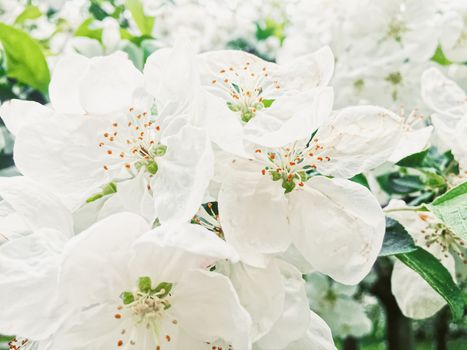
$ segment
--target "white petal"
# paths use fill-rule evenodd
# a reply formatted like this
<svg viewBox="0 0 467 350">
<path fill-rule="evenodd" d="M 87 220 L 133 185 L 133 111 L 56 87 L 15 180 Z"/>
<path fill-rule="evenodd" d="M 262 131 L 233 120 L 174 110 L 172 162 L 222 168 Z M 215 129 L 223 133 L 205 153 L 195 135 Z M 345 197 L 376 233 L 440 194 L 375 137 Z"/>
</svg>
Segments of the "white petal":
<svg viewBox="0 0 467 350">
<path fill-rule="evenodd" d="M 155 280 L 168 281 L 175 281 L 179 279 L 182 273 L 188 269 L 195 268 L 207 267 L 219 260 L 227 259 L 234 262 L 238 261 L 237 253 L 224 241 L 218 237 L 212 232 L 199 225 L 191 224 L 166 224 L 158 227 L 144 235 L 135 242 L 133 256 L 129 264 L 133 275 L 142 276 L 154 276 Z"/>
<path fill-rule="evenodd" d="M 391 155 L 388 160 L 391 162 L 395 163 L 404 158 L 412 154 L 420 152 L 425 149 L 428 144 L 433 130 L 433 126 L 429 126 L 413 131 L 404 131 L 400 139 L 400 143 L 399 144 Z"/>
<path fill-rule="evenodd" d="M 143 77 L 126 55 L 120 52 L 108 56 L 91 58 L 90 67 L 79 83 L 79 94 L 81 104 L 85 112 L 92 114 L 104 114 L 113 113 L 124 110 L 132 106 L 133 99 L 135 91 L 143 86 Z"/>
<path fill-rule="evenodd" d="M 288 89 L 301 90 L 323 86 L 326 86 L 329 82 L 334 71 L 334 56 L 331 50 L 328 46 L 326 46 L 313 53 L 299 57 L 284 65 L 280 66 L 281 76 L 283 83 Z"/>
<path fill-rule="evenodd" d="M 17 334 L 34 339 L 44 339 L 55 332 L 61 321 L 62 317 L 66 316 L 65 310 L 59 311 L 57 299 L 57 283 L 59 264 L 59 254 L 67 238 L 66 236 L 56 230 L 44 229 L 27 236 L 10 241 L 0 246 L 0 304 L 2 311 L 0 315 L 0 328 L 3 334 Z"/>
<path fill-rule="evenodd" d="M 314 138 L 316 144 L 324 148 L 314 153 L 330 157 L 330 161 L 320 161 L 316 163 L 318 171 L 326 175 L 349 178 L 357 174 L 371 169 L 381 164 L 389 158 L 397 146 L 402 133 L 402 121 L 400 117 L 386 109 L 373 106 L 357 106 L 343 109 L 337 112 L 335 116 L 319 129 Z"/>
<path fill-rule="evenodd" d="M 336 350 L 330 328 L 318 315 L 311 311 L 310 312 L 310 324 L 305 336 L 287 346 L 284 350 L 301 350 L 305 349 L 322 350 Z"/>
<path fill-rule="evenodd" d="M 74 114 L 81 114 L 85 112 L 81 104 L 79 93 L 79 88 L 82 78 L 87 74 L 90 67 L 90 60 L 84 56 L 78 55 L 66 55 L 57 64 L 53 72 L 49 88 L 49 92 L 51 103 L 54 109 L 59 112 Z"/>
<path fill-rule="evenodd" d="M 220 338 L 230 343 L 235 348 L 247 350 L 251 348 L 250 343 L 250 334 L 251 320 L 249 315 L 241 305 L 236 293 L 228 278 L 222 275 L 199 270 L 192 270 L 185 273 L 173 291 L 173 311 L 182 327 L 194 337 L 201 340 L 210 342 Z"/>
<path fill-rule="evenodd" d="M 442 308 L 447 303 L 422 277 L 399 261 L 395 261 L 391 279 L 391 289 L 402 312 L 407 317 L 415 319 L 424 319 L 432 316 Z"/>
<path fill-rule="evenodd" d="M 99 141 L 98 132 L 101 121 L 94 119 L 77 118 L 68 118 L 62 121 L 58 118 L 54 118 L 46 122 L 36 123 L 22 129 L 16 139 L 14 153 L 15 164 L 22 174 L 35 180 L 49 188 L 62 198 L 73 195 L 81 199 L 86 198 L 95 191 L 97 187 L 110 181 L 103 168 L 105 153 L 98 146 Z"/>
<path fill-rule="evenodd" d="M 186 125 L 177 135 L 166 138 L 167 152 L 158 162 L 159 169 L 155 177 L 153 187 L 156 214 L 162 223 L 171 222 L 185 222 L 192 219 L 200 207 L 206 191 L 213 174 L 214 157 L 209 140 L 204 130 Z"/>
<path fill-rule="evenodd" d="M 219 210 L 220 220 L 226 240 L 236 248 L 240 255 L 242 261 L 257 267 L 264 267 L 267 259 L 265 255 L 284 252 L 291 243 L 287 218 L 287 203 L 283 189 L 270 179 L 265 177 L 258 171 L 258 175 L 250 174 L 227 180 L 223 183 L 219 193 Z M 237 164 L 241 163 L 237 159 Z"/>
<path fill-rule="evenodd" d="M 291 228 L 296 247 L 310 263 L 314 267 L 320 272 L 328 275 L 337 281 L 346 284 L 355 284 L 361 281 L 370 271 L 381 248 L 385 230 L 385 219 L 379 204 L 368 189 L 351 181 L 340 179 L 329 179 L 320 175 L 309 180 L 302 189 L 298 189 L 289 194 Z"/>
<path fill-rule="evenodd" d="M 466 93 L 462 88 L 453 81 L 447 78 L 436 68 L 429 68 L 423 74 L 421 80 L 422 89 L 421 94 L 424 101 L 429 107 L 439 113 L 446 113 L 454 116 L 461 117 L 466 115 L 467 111 Z"/>
<path fill-rule="evenodd" d="M 188 41 L 184 39 L 180 39 L 175 45 L 173 49 L 159 49 L 149 56 L 144 67 L 144 75 L 146 90 L 159 102 L 163 105 L 174 102 L 182 106 L 192 103 L 192 99 L 198 94 L 199 82 L 199 75 L 196 63 L 193 49 Z"/>
<path fill-rule="evenodd" d="M 283 349 L 292 342 L 304 336 L 309 324 L 310 318 L 310 314 L 308 306 L 308 301 L 305 290 L 305 285 L 300 272 L 292 266 L 286 263 L 278 261 L 283 275 L 283 281 L 286 294 L 283 311 L 281 316 L 274 325 L 269 333 L 259 340 L 257 343 L 260 348 L 270 350 L 278 350 Z"/>
<path fill-rule="evenodd" d="M 314 131 L 323 124 L 331 112 L 333 100 L 333 92 L 332 88 L 318 89 L 310 90 L 291 96 L 278 97 L 269 108 L 259 111 L 255 117 L 244 126 L 245 138 L 252 142 L 268 147 L 281 147 L 298 140 L 309 139 Z"/>
<path fill-rule="evenodd" d="M 225 102 L 221 99 L 215 96 L 206 93 L 205 99 L 206 113 L 206 129 L 211 140 L 223 150 L 227 152 L 241 156 L 245 156 L 246 154 L 243 143 L 244 133 L 242 124 L 238 117 L 238 115 L 229 110 Z"/>
<path fill-rule="evenodd" d="M 231 265 L 229 271 L 228 275 L 239 297 L 241 302 L 252 318 L 253 323 L 252 328 L 252 337 L 254 341 L 266 334 L 282 314 L 284 305 L 285 291 L 283 285 L 282 275 L 276 262 L 273 260 L 265 269 L 257 268 L 241 263 Z"/>
<path fill-rule="evenodd" d="M 13 99 L 2 104 L 0 108 L 0 116 L 8 130 L 15 136 L 23 126 L 37 122 L 40 122 L 52 115 L 52 110 L 47 107 L 35 102 Z"/>
<path fill-rule="evenodd" d="M 149 230 L 149 226 L 143 218 L 134 214 L 126 213 L 119 213 L 100 221 L 76 237 L 67 244 L 63 257 L 60 281 L 62 290 L 67 301 L 79 306 L 88 306 L 100 300 L 111 300 L 119 297 L 121 292 L 133 288 L 136 281 L 125 280 L 125 274 L 130 256 L 130 251 L 129 247 L 136 239 Z"/>
<path fill-rule="evenodd" d="M 24 177 L 0 177 L 0 195 L 27 223 L 32 229 L 47 228 L 55 229 L 70 237 L 73 233 L 73 220 L 70 211 L 63 205 L 59 199 L 35 183 Z"/>
</svg>

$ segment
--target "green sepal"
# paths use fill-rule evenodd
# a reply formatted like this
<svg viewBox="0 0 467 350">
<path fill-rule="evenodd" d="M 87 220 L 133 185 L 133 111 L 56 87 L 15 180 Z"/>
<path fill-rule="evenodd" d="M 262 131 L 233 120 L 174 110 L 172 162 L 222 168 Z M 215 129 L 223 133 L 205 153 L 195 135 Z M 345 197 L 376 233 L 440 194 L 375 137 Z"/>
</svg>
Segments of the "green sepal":
<svg viewBox="0 0 467 350">
<path fill-rule="evenodd" d="M 121 297 L 122 300 L 124 305 L 126 305 L 130 304 L 134 302 L 134 297 L 133 293 L 126 291 L 122 293 L 120 297 Z"/>
<path fill-rule="evenodd" d="M 149 293 L 152 291 L 151 286 L 151 282 L 152 284 L 151 278 L 147 276 L 143 276 L 138 279 L 138 286 L 139 290 L 143 293 Z"/>
<path fill-rule="evenodd" d="M 146 168 L 149 173 L 153 175 L 157 173 L 158 169 L 158 166 L 156 162 L 152 160 L 153 161 L 149 161 L 146 165 Z"/>
<path fill-rule="evenodd" d="M 162 282 L 158 284 L 156 288 L 152 290 L 152 294 L 158 294 L 156 295 L 160 298 L 163 298 L 167 296 L 170 292 L 172 290 L 173 284 L 168 282 Z"/>
<path fill-rule="evenodd" d="M 289 193 L 294 189 L 296 185 L 294 181 L 292 180 L 293 181 L 284 180 L 282 184 L 282 186 L 285 190 L 285 193 Z"/>
</svg>

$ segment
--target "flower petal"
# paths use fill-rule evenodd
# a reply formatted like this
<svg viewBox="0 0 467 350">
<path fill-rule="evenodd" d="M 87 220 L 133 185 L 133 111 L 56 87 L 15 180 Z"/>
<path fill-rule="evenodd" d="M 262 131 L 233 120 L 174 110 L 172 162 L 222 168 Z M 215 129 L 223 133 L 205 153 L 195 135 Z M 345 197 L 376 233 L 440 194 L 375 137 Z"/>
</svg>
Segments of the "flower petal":
<svg viewBox="0 0 467 350">
<path fill-rule="evenodd" d="M 230 265 L 228 275 L 239 297 L 241 302 L 252 318 L 253 323 L 252 328 L 252 337 L 254 341 L 266 334 L 283 313 L 285 292 L 282 275 L 277 263 L 273 259 L 265 269 L 257 268 L 241 263 L 234 264 Z"/>
<path fill-rule="evenodd" d="M 251 318 L 242 306 L 234 289 L 228 278 L 220 274 L 199 270 L 192 270 L 184 273 L 173 292 L 173 311 L 182 327 L 194 337 L 207 342 L 211 342 L 220 338 L 232 344 L 233 348 L 244 349 L 250 349 L 250 334 Z"/>
<path fill-rule="evenodd" d="M 63 57 L 57 64 L 54 69 L 49 87 L 49 94 L 52 106 L 56 112 L 72 114 L 82 114 L 85 112 L 81 104 L 79 91 L 80 83 L 83 78 L 88 72 L 90 68 L 90 59 L 80 55 L 72 54 Z"/>
<path fill-rule="evenodd" d="M 48 229 L 41 229 L 30 235 L 9 241 L 0 246 L 0 304 L 2 311 L 0 315 L 0 328 L 3 334 L 16 334 L 33 339 L 44 339 L 55 332 L 63 317 L 67 316 L 66 310 L 59 310 L 57 287 L 57 281 L 59 265 L 59 253 L 68 238 L 59 231 Z"/>
<path fill-rule="evenodd" d="M 118 299 L 121 292 L 132 289 L 136 281 L 126 279 L 126 271 L 130 254 L 128 246 L 145 232 L 149 231 L 150 227 L 142 217 L 129 213 L 119 213 L 103 219 L 75 237 L 66 246 L 63 256 L 60 278 L 61 289 L 66 300 L 72 304 L 85 307 L 101 300 L 113 300 Z M 81 281 L 86 281 L 85 285 Z"/>
<path fill-rule="evenodd" d="M 337 114 L 320 128 L 313 140 L 323 149 L 316 151 L 324 155 L 329 156 L 330 160 L 316 163 L 318 171 L 326 175 L 349 178 L 357 174 L 374 168 L 388 159 L 398 145 L 402 132 L 402 119 L 395 114 L 383 108 L 372 106 L 357 106 L 345 108 L 335 113 Z"/>
<path fill-rule="evenodd" d="M 301 350 L 305 349 L 322 350 L 336 350 L 331 332 L 331 330 L 324 320 L 314 313 L 315 312 L 310 311 L 310 320 L 309 327 L 305 335 L 300 339 L 288 345 L 284 350 Z"/>
<path fill-rule="evenodd" d="M 175 282 L 181 275 L 185 271 L 192 268 L 208 267 L 218 260 L 223 260 L 227 259 L 234 262 L 238 261 L 238 256 L 232 247 L 213 233 L 202 226 L 193 224 L 184 223 L 182 224 L 166 224 L 158 227 L 144 235 L 134 243 L 133 255 L 129 264 L 132 274 L 138 276 L 154 276 L 154 280 L 171 281 Z"/>
<path fill-rule="evenodd" d="M 2 104 L 0 108 L 0 115 L 7 128 L 13 135 L 17 135 L 19 131 L 22 127 L 36 122 L 40 122 L 52 115 L 53 111 L 47 107 L 36 102 L 13 99 Z"/>
<path fill-rule="evenodd" d="M 156 214 L 162 223 L 173 222 L 185 222 L 191 220 L 198 210 L 201 204 L 210 181 L 213 175 L 214 157 L 209 140 L 204 130 L 186 125 L 177 135 L 168 137 L 166 141 L 167 151 L 165 155 L 158 160 L 158 171 L 153 182 L 154 199 Z"/>
<path fill-rule="evenodd" d="M 133 98 L 136 90 L 143 87 L 143 77 L 126 55 L 118 51 L 117 53 L 107 56 L 93 58 L 87 72 L 83 75 L 79 85 L 79 95 L 81 104 L 85 112 L 91 114 L 101 115 L 123 111 L 132 106 Z"/>
<path fill-rule="evenodd" d="M 55 229 L 70 237 L 73 235 L 73 221 L 71 213 L 61 202 L 60 200 L 37 184 L 24 177 L 0 177 L 0 195 L 27 223 L 33 229 L 48 228 Z"/>
<path fill-rule="evenodd" d="M 309 180 L 302 189 L 294 191 L 289 194 L 291 228 L 295 245 L 309 263 L 320 272 L 328 275 L 337 281 L 346 284 L 355 284 L 361 281 L 369 272 L 374 263 L 381 248 L 385 230 L 385 222 L 384 215 L 380 206 L 369 190 L 358 184 L 344 179 L 329 179 L 320 175 Z"/>
<path fill-rule="evenodd" d="M 287 88 L 301 91 L 312 88 L 326 86 L 330 81 L 334 71 L 334 56 L 331 50 L 328 46 L 326 46 L 310 54 L 298 57 L 290 62 L 280 66 L 281 77 L 287 87 Z"/>
<path fill-rule="evenodd" d="M 305 333 L 308 327 L 310 319 L 310 314 L 308 305 L 308 301 L 305 290 L 305 284 L 300 272 L 291 265 L 278 261 L 283 275 L 283 280 L 285 291 L 285 298 L 283 312 L 281 316 L 274 325 L 268 334 L 267 334 L 256 343 L 261 349 L 275 350 L 283 349 L 290 343 L 302 337 Z"/>
<path fill-rule="evenodd" d="M 263 177 L 258 170 L 258 174 L 248 174 L 224 181 L 221 187 L 218 200 L 220 220 L 226 240 L 236 248 L 240 255 L 242 261 L 257 267 L 264 267 L 267 263 L 267 254 L 284 252 L 291 243 L 287 218 L 287 203 L 283 189 L 269 178 Z M 242 162 L 238 159 L 236 164 Z"/>
<path fill-rule="evenodd" d="M 442 308 L 447 303 L 422 277 L 399 261 L 395 261 L 391 279 L 391 290 L 396 299 L 398 305 L 404 315 L 410 318 L 417 319 L 424 319 L 432 316 Z"/>
</svg>

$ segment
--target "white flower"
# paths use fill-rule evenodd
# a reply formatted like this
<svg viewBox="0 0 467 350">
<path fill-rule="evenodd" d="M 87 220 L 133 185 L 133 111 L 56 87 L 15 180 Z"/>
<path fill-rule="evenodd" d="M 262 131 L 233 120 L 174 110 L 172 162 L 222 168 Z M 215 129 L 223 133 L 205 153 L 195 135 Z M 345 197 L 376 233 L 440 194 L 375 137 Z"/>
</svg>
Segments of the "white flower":
<svg viewBox="0 0 467 350">
<path fill-rule="evenodd" d="M 465 91 L 453 81 L 448 79 L 437 69 L 431 68 L 424 72 L 422 78 L 422 89 L 421 94 L 424 101 L 431 109 L 435 111 L 431 118 L 436 134 L 441 142 L 441 147 L 450 149 L 463 170 L 467 168 L 467 143 L 465 136 L 467 129 L 467 97 Z"/>
<path fill-rule="evenodd" d="M 384 0 L 377 3 L 366 0 L 354 1 L 352 15 L 346 28 L 350 33 L 351 37 L 359 39 L 353 41 L 352 49 L 357 51 L 363 57 L 367 55 L 388 60 L 409 58 L 411 61 L 422 62 L 429 60 L 435 51 L 438 39 L 437 5 L 436 1 L 406 0 Z M 360 10 L 365 7 L 365 11 Z"/>
<path fill-rule="evenodd" d="M 45 116 L 31 123 L 36 110 L 42 112 L 45 107 L 30 103 L 4 104 L 2 114 L 6 122 L 17 134 L 15 149 L 15 161 L 18 168 L 23 174 L 47 185 L 50 189 L 66 199 L 70 207 L 74 209 L 99 190 L 100 186 L 115 182 L 117 192 L 120 183 L 131 181 L 142 202 L 146 203 L 147 196 L 157 193 L 154 197 L 154 213 L 148 211 L 141 205 L 133 205 L 125 210 L 140 212 L 152 221 L 157 217 L 163 222 L 174 220 L 189 221 L 200 205 L 211 177 L 213 158 L 209 139 L 202 129 L 188 125 L 192 113 L 182 100 L 180 109 L 172 101 L 164 100 L 165 104 L 153 105 L 152 100 L 143 94 L 141 99 L 134 99 L 134 90 L 128 84 L 121 88 L 106 85 L 115 82 L 107 75 L 110 71 L 94 71 L 94 90 L 88 87 L 93 94 L 91 103 L 96 103 L 93 110 L 100 115 L 66 116 L 57 113 Z M 56 69 L 51 86 L 51 92 L 61 87 L 63 91 L 73 90 L 68 87 L 73 78 L 68 75 L 71 65 L 62 77 L 60 68 Z M 112 63 L 118 56 L 91 59 L 103 64 L 109 60 L 109 68 L 113 68 Z M 85 100 L 78 84 L 77 102 Z M 71 108 L 73 103 L 68 95 L 67 107 Z M 145 191 L 141 192 L 141 181 L 145 182 Z M 137 178 L 139 172 L 144 172 L 144 179 Z M 74 56 L 79 61 L 88 60 L 80 56 Z M 28 108 L 22 119 L 19 113 Z M 126 106 L 135 101 L 135 108 Z M 73 69 L 80 70 L 79 63 Z M 117 77 L 119 83 L 126 83 Z M 167 86 L 171 86 L 171 81 L 167 81 Z M 15 117 L 23 121 L 18 122 Z"/>
<path fill-rule="evenodd" d="M 447 269 L 455 280 L 455 263 L 453 254 L 457 254 L 464 261 L 465 243 L 441 223 L 434 215 L 429 212 L 401 211 L 395 211 L 395 209 L 407 209 L 407 205 L 402 200 L 392 200 L 386 208 L 392 210 L 386 214 L 400 222 L 412 237 L 416 245 L 421 247 L 435 256 Z M 446 302 L 422 277 L 399 261 L 395 261 L 394 268 L 391 279 L 392 291 L 403 314 L 410 318 L 419 319 L 427 318 L 432 316 L 444 306 Z"/>
<path fill-rule="evenodd" d="M 375 167 L 385 161 L 393 151 L 399 140 L 401 129 L 400 118 L 384 109 L 368 106 L 346 108 L 340 111 L 316 132 L 312 140 L 302 140 L 281 148 L 257 148 L 249 160 L 233 159 L 224 176 L 218 198 L 220 221 L 225 237 L 239 252 L 243 261 L 254 266 L 264 266 L 272 255 L 285 252 L 292 244 L 314 269 L 326 274 L 343 283 L 349 284 L 358 283 L 369 271 L 375 260 L 381 246 L 385 228 L 383 214 L 377 201 L 365 187 L 345 179 Z M 320 174 L 344 178 L 331 179 Z"/>
<path fill-rule="evenodd" d="M 238 154 L 243 154 L 243 140 L 267 146 L 283 145 L 297 139 L 306 137 L 323 122 L 330 112 L 332 104 L 332 89 L 325 87 L 333 74 L 334 58 L 329 48 L 325 47 L 314 53 L 300 57 L 285 64 L 279 65 L 265 61 L 253 55 L 239 51 L 214 51 L 199 55 L 201 63 L 201 82 L 209 92 L 220 99 L 217 113 L 213 113 L 206 122 L 208 131 L 213 141 L 226 151 Z M 281 135 L 283 139 L 277 139 Z"/>
<path fill-rule="evenodd" d="M 92 226 L 68 244 L 63 255 L 59 289 L 67 303 L 74 308 L 73 316 L 69 318 L 62 328 L 54 334 L 52 350 L 67 347 L 79 349 L 91 346 L 99 349 L 137 346 L 142 349 L 190 349 L 200 345 L 221 340 L 231 344 L 234 349 L 246 350 L 250 348 L 249 334 L 251 322 L 248 313 L 243 309 L 231 284 L 225 276 L 208 270 L 219 259 L 236 259 L 236 253 L 219 238 L 200 226 L 187 224 L 161 226 L 151 231 L 145 220 L 133 214 L 121 213 L 109 217 Z"/>
</svg>

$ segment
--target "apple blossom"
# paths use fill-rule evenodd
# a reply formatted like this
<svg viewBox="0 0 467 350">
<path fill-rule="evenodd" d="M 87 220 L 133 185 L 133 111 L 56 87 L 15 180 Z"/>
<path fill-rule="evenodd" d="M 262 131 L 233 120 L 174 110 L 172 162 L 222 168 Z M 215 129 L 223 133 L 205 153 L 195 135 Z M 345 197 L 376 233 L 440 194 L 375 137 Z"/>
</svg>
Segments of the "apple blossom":
<svg viewBox="0 0 467 350">
<path fill-rule="evenodd" d="M 430 252 L 441 262 L 455 279 L 455 262 L 454 255 L 456 255 L 465 263 L 464 253 L 465 249 L 465 242 L 459 237 L 452 232 L 430 212 L 420 212 L 405 210 L 409 208 L 402 200 L 392 200 L 386 208 L 388 211 L 387 215 L 397 220 L 403 225 L 414 240 L 415 244 Z M 416 273 L 400 262 L 396 260 L 391 279 L 392 292 L 405 316 L 417 319 L 422 319 L 432 316 L 446 304 L 445 300 L 431 288 L 429 284 Z"/>
<path fill-rule="evenodd" d="M 369 271 L 380 249 L 384 233 L 384 217 L 377 201 L 365 187 L 345 179 L 381 164 L 390 156 L 398 142 L 401 130 L 400 118 L 386 110 L 371 106 L 350 107 L 339 111 L 318 130 L 311 140 L 299 140 L 285 147 L 273 148 L 257 147 L 248 159 L 233 158 L 224 176 L 218 198 L 220 221 L 226 240 L 238 250 L 243 261 L 254 266 L 264 267 L 272 255 L 286 252 L 292 244 L 313 268 L 347 284 L 358 283 Z M 351 204 L 356 201 L 360 204 L 356 207 Z M 325 219 L 332 216 L 334 220 Z M 338 177 L 329 178 L 323 175 Z"/>
</svg>

